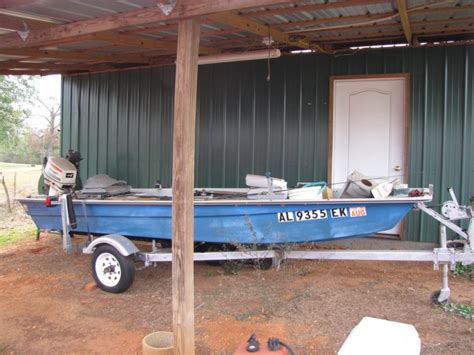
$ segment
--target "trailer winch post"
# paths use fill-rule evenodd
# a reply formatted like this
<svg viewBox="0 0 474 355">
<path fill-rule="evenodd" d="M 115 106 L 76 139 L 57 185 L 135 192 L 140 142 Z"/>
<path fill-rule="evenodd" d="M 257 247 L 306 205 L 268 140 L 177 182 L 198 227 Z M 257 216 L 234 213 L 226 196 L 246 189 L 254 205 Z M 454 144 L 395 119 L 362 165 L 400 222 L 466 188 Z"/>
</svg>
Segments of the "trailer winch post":
<svg viewBox="0 0 474 355">
<path fill-rule="evenodd" d="M 448 264 L 443 262 L 442 267 L 442 287 L 439 293 L 437 300 L 438 303 L 442 303 L 448 300 L 450 295 L 450 291 L 448 283 L 448 277 L 449 279 L 448 270 Z M 445 225 L 441 224 L 439 234 L 440 232 L 440 242 L 441 250 L 447 251 L 447 233 Z"/>
<path fill-rule="evenodd" d="M 68 213 L 67 209 L 68 209 L 66 196 L 68 196 L 64 194 L 60 194 L 62 195 L 59 195 L 59 199 L 61 210 L 62 233 L 62 237 L 63 249 L 66 253 L 69 253 L 73 251 L 72 243 L 71 238 L 69 231 L 70 232 Z"/>
</svg>

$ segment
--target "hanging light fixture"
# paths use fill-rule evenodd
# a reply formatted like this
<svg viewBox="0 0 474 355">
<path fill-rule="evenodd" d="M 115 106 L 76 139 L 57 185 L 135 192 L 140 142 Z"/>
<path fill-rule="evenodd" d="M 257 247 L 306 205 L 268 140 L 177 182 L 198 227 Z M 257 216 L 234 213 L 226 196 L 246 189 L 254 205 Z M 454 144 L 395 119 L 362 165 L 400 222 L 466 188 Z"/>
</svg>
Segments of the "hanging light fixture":
<svg viewBox="0 0 474 355">
<path fill-rule="evenodd" d="M 214 64 L 221 63 L 242 61 L 261 60 L 266 59 L 277 58 L 281 56 L 281 53 L 279 49 L 263 49 L 265 50 L 247 51 L 249 52 L 230 53 L 213 55 L 203 56 L 199 57 L 198 62 L 199 65 Z"/>
</svg>

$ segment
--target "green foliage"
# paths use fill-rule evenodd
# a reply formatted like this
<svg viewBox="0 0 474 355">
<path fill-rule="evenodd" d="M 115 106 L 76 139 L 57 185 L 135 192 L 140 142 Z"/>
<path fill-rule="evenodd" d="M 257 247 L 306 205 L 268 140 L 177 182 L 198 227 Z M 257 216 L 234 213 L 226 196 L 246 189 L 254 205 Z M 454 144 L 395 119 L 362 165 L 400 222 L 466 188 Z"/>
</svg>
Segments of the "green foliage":
<svg viewBox="0 0 474 355">
<path fill-rule="evenodd" d="M 448 303 L 440 306 L 445 310 L 445 311 L 462 317 L 469 320 L 474 321 L 474 308 L 469 305 L 464 304 Z"/>
<path fill-rule="evenodd" d="M 9 144 L 14 144 L 17 137 L 23 126 L 24 121 L 30 112 L 24 108 L 24 104 L 30 101 L 36 94 L 31 77 L 15 76 L 0 76 L 0 141 L 2 145 Z"/>
<path fill-rule="evenodd" d="M 0 76 L 0 161 L 20 163 L 31 163 L 36 164 L 40 163 L 42 151 L 44 148 L 44 132 L 38 132 L 26 126 L 25 121 L 31 114 L 26 107 L 34 101 L 37 97 L 37 93 L 34 84 L 34 78 L 27 76 Z"/>
<path fill-rule="evenodd" d="M 23 130 L 22 134 L 17 137 L 15 146 L 11 149 L 0 149 L 0 161 L 13 163 L 36 164 L 41 164 L 42 155 L 45 148 L 44 136 L 45 136 L 44 132 L 34 130 L 26 126 Z M 55 144 L 54 154 L 59 154 L 59 144 Z"/>
<path fill-rule="evenodd" d="M 473 265 L 464 265 L 461 263 L 457 263 L 455 269 L 452 271 L 454 276 L 458 277 L 456 276 L 466 277 L 472 281 L 474 281 L 474 269 Z"/>
</svg>

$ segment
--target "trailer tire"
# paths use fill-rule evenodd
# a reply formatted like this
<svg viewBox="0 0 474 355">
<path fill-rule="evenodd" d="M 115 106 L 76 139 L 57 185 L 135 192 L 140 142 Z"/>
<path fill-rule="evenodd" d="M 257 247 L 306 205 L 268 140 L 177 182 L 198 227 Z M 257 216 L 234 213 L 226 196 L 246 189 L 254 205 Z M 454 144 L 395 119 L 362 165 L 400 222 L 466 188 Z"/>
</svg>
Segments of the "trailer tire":
<svg viewBox="0 0 474 355">
<path fill-rule="evenodd" d="M 216 243 L 205 243 L 200 249 L 205 252 L 216 252 L 227 251 L 231 251 L 235 250 L 235 247 L 229 245 Z M 206 260 L 206 264 L 210 266 L 217 267 L 222 266 L 224 265 L 226 261 L 224 260 Z"/>
<path fill-rule="evenodd" d="M 133 256 L 124 256 L 115 248 L 110 245 L 105 244 L 103 245 L 99 245 L 94 251 L 91 262 L 92 272 L 95 281 L 98 287 L 104 291 L 112 293 L 121 293 L 125 291 L 133 284 L 135 273 L 135 268 Z"/>
<path fill-rule="evenodd" d="M 264 258 L 260 259 L 257 259 L 255 262 L 256 267 L 261 270 L 269 270 L 272 268 L 273 264 L 273 259 L 271 258 Z"/>
<path fill-rule="evenodd" d="M 430 298 L 433 305 L 437 306 L 444 305 L 448 303 L 448 301 L 447 299 L 443 301 L 440 302 L 439 299 L 439 295 L 440 297 L 441 292 L 442 291 L 438 290 L 432 293 Z"/>
</svg>

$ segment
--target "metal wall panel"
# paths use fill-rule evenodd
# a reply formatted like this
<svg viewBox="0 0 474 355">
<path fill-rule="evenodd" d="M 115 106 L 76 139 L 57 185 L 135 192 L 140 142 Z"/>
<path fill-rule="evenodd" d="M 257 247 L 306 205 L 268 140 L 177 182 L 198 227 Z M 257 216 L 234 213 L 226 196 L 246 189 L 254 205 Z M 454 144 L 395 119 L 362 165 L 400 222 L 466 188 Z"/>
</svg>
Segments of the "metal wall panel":
<svg viewBox="0 0 474 355">
<path fill-rule="evenodd" d="M 298 181 L 325 180 L 327 175 L 329 81 L 330 75 L 347 75 L 409 72 L 411 76 L 411 107 L 409 159 L 409 182 L 413 187 L 435 183 L 435 203 L 448 198 L 446 188 L 453 185 L 465 203 L 474 194 L 473 113 L 474 78 L 474 46 L 450 46 L 446 47 L 385 49 L 361 52 L 348 56 L 308 55 L 288 56 L 271 61 L 271 80 L 267 82 L 268 69 L 266 61 L 245 62 L 202 66 L 199 70 L 196 147 L 196 186 L 232 187 L 244 186 L 245 173 L 262 174 L 270 170 L 274 176 L 283 177 L 292 185 Z M 152 186 L 158 178 L 166 187 L 171 184 L 172 122 L 175 68 L 168 67 L 66 77 L 63 78 L 62 150 L 78 149 L 85 158 L 80 170 L 83 179 L 102 172 L 127 181 L 134 186 Z M 412 213 L 407 224 L 407 240 L 437 241 L 437 224 L 423 216 Z"/>
</svg>

